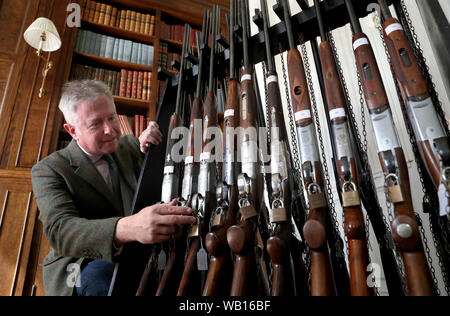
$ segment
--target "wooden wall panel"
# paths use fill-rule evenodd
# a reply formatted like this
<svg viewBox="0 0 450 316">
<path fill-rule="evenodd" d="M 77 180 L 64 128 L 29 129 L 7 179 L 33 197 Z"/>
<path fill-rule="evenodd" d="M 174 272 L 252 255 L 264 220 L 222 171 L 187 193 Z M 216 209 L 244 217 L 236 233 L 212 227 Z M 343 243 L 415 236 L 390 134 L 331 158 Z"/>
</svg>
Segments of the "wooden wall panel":
<svg viewBox="0 0 450 316">
<path fill-rule="evenodd" d="M 29 180 L 15 178 L 13 179 L 1 179 L 0 184 L 0 281 L 0 296 L 21 294 L 26 274 L 27 265 L 29 256 L 29 248 L 33 235 L 36 212 L 36 208 L 33 201 L 31 184 Z"/>
</svg>

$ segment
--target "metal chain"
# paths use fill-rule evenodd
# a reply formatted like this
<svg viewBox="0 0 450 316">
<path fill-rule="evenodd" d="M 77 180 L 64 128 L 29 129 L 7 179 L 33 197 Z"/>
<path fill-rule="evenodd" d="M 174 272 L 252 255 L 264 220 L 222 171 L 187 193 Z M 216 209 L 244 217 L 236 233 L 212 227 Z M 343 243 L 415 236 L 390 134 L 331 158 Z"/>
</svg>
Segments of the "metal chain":
<svg viewBox="0 0 450 316">
<path fill-rule="evenodd" d="M 303 185 L 300 180 L 301 178 L 302 167 L 301 164 L 297 138 L 296 131 L 295 123 L 290 98 L 290 94 L 287 75 L 282 48 L 280 45 L 280 53 L 282 68 L 283 76 L 284 80 L 286 97 L 288 114 L 289 120 L 289 126 L 291 137 L 292 145 L 291 143 L 292 153 L 291 157 L 293 157 L 295 173 L 294 180 L 297 187 L 298 188 L 303 190 Z"/>
<path fill-rule="evenodd" d="M 419 214 L 415 212 L 416 219 L 419 225 L 419 227 L 422 237 L 423 242 L 425 246 L 425 250 L 427 255 L 428 262 L 430 266 L 430 271 L 432 275 L 435 291 L 438 296 L 442 295 L 441 294 L 441 293 L 438 286 L 438 281 L 436 277 L 436 273 L 435 270 L 431 256 L 431 251 L 428 245 L 428 242 L 422 220 Z"/>
<path fill-rule="evenodd" d="M 266 66 L 266 62 L 262 62 L 263 77 L 264 85 L 265 96 L 266 114 L 266 123 L 267 137 L 268 149 L 270 153 L 271 134 L 270 125 L 271 127 L 270 118 L 270 109 L 268 105 L 268 96 L 267 81 L 266 74 L 267 76 Z"/>
<path fill-rule="evenodd" d="M 337 244 L 340 236 L 337 221 L 337 216 L 336 207 L 334 201 L 334 196 L 332 188 L 331 183 L 325 150 L 324 141 L 322 133 L 321 126 L 317 104 L 314 89 L 314 84 L 312 79 L 312 75 L 306 45 L 302 44 L 301 46 L 305 70 L 307 78 L 311 101 L 311 103 L 315 119 L 316 131 L 319 141 L 322 160 L 322 164 L 326 186 L 326 195 L 328 199 L 328 203 L 332 217 L 333 232 L 336 242 L 336 247 L 339 251 L 342 250 L 342 245 Z M 301 42 L 304 43 L 303 39 L 301 37 Z"/>
</svg>

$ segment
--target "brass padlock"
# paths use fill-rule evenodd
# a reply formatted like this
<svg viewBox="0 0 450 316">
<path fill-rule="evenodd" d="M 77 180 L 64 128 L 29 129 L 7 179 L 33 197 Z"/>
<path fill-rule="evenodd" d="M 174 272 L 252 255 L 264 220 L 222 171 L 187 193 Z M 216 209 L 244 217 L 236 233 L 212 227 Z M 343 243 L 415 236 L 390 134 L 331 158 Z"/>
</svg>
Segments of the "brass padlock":
<svg viewBox="0 0 450 316">
<path fill-rule="evenodd" d="M 350 191 L 346 192 L 343 192 L 342 195 L 343 203 L 343 207 L 351 207 L 360 206 L 361 204 L 360 196 L 358 191 Z"/>
<path fill-rule="evenodd" d="M 284 208 L 273 208 L 270 213 L 270 219 L 271 223 L 278 223 L 287 221 L 287 216 L 286 209 Z"/>
<path fill-rule="evenodd" d="M 248 205 L 248 206 L 241 207 L 239 211 L 244 219 L 245 220 L 258 216 L 258 214 L 254 207 L 252 205 Z"/>
<path fill-rule="evenodd" d="M 214 216 L 212 226 L 214 228 L 223 226 L 225 222 L 225 217 L 223 213 L 224 212 L 220 212 L 220 213 Z"/>
<path fill-rule="evenodd" d="M 323 192 L 321 192 L 314 194 L 310 194 L 308 195 L 309 205 L 310 209 L 318 209 L 322 208 L 327 207 L 327 202 L 325 196 Z"/>
<path fill-rule="evenodd" d="M 190 238 L 194 237 L 198 237 L 200 235 L 199 232 L 199 226 L 200 225 L 196 224 L 192 226 L 189 233 L 188 237 Z"/>
<path fill-rule="evenodd" d="M 390 186 L 388 187 L 387 198 L 390 203 L 400 203 L 405 201 L 404 195 L 403 194 L 402 189 L 400 185 L 393 185 L 395 186 Z"/>
</svg>

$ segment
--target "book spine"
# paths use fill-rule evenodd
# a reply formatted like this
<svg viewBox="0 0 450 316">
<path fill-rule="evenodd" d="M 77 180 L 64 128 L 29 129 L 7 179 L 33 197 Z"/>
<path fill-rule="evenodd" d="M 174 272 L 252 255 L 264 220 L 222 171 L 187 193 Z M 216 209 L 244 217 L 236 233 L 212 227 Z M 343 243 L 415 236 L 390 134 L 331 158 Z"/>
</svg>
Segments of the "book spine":
<svg viewBox="0 0 450 316">
<path fill-rule="evenodd" d="M 127 84 L 128 80 L 127 75 L 127 70 L 123 69 L 121 70 L 120 83 L 120 94 L 118 94 L 122 97 L 126 97 L 127 91 Z"/>
<path fill-rule="evenodd" d="M 102 2 L 100 9 L 99 19 L 97 23 L 100 24 L 104 24 L 105 19 L 106 9 L 107 5 L 103 3 Z"/>
<path fill-rule="evenodd" d="M 131 11 L 130 22 L 130 26 L 129 30 L 131 31 L 135 31 L 136 25 L 136 13 L 135 11 Z"/>
<path fill-rule="evenodd" d="M 103 24 L 109 26 L 110 24 L 112 12 L 112 8 L 113 9 L 111 5 L 106 5 L 105 17 L 104 20 Z"/>
<path fill-rule="evenodd" d="M 98 23 L 98 22 L 100 18 L 100 14 L 102 3 L 96 2 L 95 10 L 94 13 L 94 17 L 92 21 L 94 23 Z"/>
<path fill-rule="evenodd" d="M 132 88 L 133 76 L 133 72 L 131 71 L 127 71 L 127 80 L 126 97 L 131 98 L 132 94 Z"/>
<path fill-rule="evenodd" d="M 144 74 L 141 70 L 139 73 L 138 71 L 138 78 L 137 91 L 136 98 L 138 99 L 142 99 L 143 91 L 143 84 Z"/>
</svg>

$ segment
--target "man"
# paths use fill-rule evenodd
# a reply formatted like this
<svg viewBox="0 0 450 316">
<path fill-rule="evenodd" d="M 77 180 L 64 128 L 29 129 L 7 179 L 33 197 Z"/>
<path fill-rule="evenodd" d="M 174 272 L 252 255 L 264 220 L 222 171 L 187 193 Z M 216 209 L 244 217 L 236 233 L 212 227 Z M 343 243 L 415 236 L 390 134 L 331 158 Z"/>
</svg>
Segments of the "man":
<svg viewBox="0 0 450 316">
<path fill-rule="evenodd" d="M 73 139 L 68 147 L 52 154 L 35 165 L 32 170 L 32 179 L 34 194 L 40 213 L 39 218 L 43 224 L 44 233 L 51 245 L 51 251 L 43 263 L 43 275 L 46 295 L 73 295 L 75 290 L 77 295 L 88 296 L 107 295 L 114 268 L 114 262 L 122 245 L 134 241 L 144 244 L 150 244 L 168 241 L 178 225 L 187 225 L 195 222 L 191 209 L 176 206 L 176 201 L 166 204 L 150 206 L 133 215 L 129 214 L 132 200 L 143 160 L 143 153 L 147 152 L 148 142 L 157 145 L 162 142 L 162 135 L 156 123 L 152 122 L 138 140 L 132 135 L 122 136 L 113 99 L 108 87 L 100 81 L 86 80 L 74 81 L 65 84 L 59 106 L 67 123 L 63 126 Z"/>
</svg>

